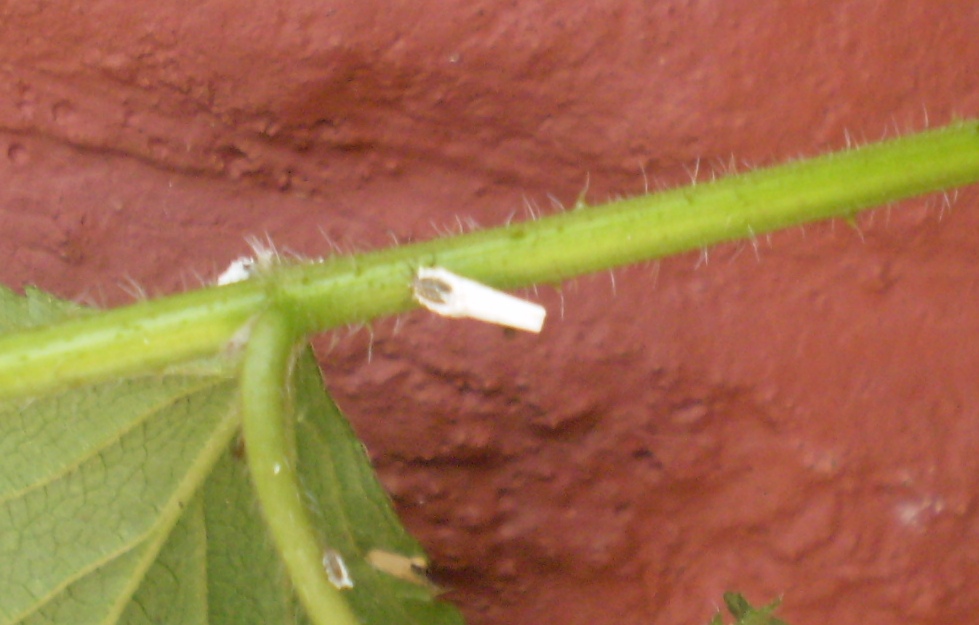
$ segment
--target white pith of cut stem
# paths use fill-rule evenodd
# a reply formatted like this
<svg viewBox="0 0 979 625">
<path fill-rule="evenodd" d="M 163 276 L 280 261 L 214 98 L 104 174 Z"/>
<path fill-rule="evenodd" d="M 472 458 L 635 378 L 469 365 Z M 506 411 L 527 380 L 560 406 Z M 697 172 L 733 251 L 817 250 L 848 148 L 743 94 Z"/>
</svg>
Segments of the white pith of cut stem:
<svg viewBox="0 0 979 625">
<path fill-rule="evenodd" d="M 541 332 L 547 311 L 540 305 L 497 290 L 475 281 L 455 274 L 441 267 L 418 268 L 413 284 L 414 298 L 427 309 L 441 316 L 453 318 L 469 318 L 493 324 L 535 333 Z"/>
</svg>

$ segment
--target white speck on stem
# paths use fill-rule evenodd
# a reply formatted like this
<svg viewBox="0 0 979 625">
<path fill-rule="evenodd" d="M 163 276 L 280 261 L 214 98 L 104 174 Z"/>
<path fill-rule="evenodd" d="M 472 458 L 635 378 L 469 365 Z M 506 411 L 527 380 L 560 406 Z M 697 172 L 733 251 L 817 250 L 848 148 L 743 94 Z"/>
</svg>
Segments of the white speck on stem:
<svg viewBox="0 0 979 625">
<path fill-rule="evenodd" d="M 217 279 L 217 284 L 221 286 L 243 281 L 253 277 L 263 269 L 268 269 L 273 265 L 278 257 L 278 253 L 270 241 L 264 243 L 256 238 L 249 238 L 248 241 L 255 254 L 253 257 L 246 256 L 240 257 L 231 262 L 228 267 Z"/>
<path fill-rule="evenodd" d="M 217 278 L 217 284 L 221 286 L 243 281 L 250 278 L 254 273 L 256 261 L 253 257 L 240 257 L 229 264 L 228 268 Z"/>
<path fill-rule="evenodd" d="M 427 309 L 441 316 L 453 318 L 469 318 L 493 324 L 536 333 L 541 331 L 547 313 L 543 306 L 511 295 L 457 275 L 441 267 L 418 268 L 413 284 L 414 298 Z"/>
</svg>

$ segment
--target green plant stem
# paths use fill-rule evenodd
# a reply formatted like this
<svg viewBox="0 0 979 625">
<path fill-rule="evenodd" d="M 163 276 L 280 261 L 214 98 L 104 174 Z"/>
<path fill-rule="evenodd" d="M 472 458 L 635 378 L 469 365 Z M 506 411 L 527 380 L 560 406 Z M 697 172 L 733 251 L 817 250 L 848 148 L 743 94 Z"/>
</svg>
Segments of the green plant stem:
<svg viewBox="0 0 979 625">
<path fill-rule="evenodd" d="M 570 277 L 741 238 L 749 238 L 785 227 L 838 216 L 851 216 L 859 210 L 925 193 L 979 181 L 979 122 L 970 122 L 701 184 L 493 229 L 355 256 L 338 256 L 319 263 L 279 267 L 262 279 L 146 302 L 57 325 L 0 337 L 0 398 L 40 393 L 56 388 L 144 371 L 220 352 L 237 331 L 270 300 L 291 311 L 306 333 L 404 311 L 414 306 L 410 283 L 415 267 L 437 264 L 484 283 L 503 288 L 557 282 Z"/>
<path fill-rule="evenodd" d="M 296 469 L 294 433 L 289 429 L 293 423 L 290 396 L 293 349 L 301 334 L 286 312 L 268 308 L 253 323 L 242 363 L 240 401 L 247 460 L 252 481 L 271 534 L 302 604 L 313 623 L 320 625 L 358 625 L 358 621 L 337 588 L 332 585 L 325 573 L 322 561 L 324 545 L 320 545 L 303 502 Z"/>
</svg>

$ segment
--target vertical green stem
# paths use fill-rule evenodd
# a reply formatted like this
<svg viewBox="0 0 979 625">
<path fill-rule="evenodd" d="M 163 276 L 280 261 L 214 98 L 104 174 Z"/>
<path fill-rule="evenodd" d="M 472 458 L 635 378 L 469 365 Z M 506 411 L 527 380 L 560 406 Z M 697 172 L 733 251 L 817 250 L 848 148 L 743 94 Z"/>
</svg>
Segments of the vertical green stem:
<svg viewBox="0 0 979 625">
<path fill-rule="evenodd" d="M 311 621 L 319 625 L 357 625 L 358 621 L 340 592 L 329 580 L 323 566 L 323 550 L 303 502 L 296 470 L 294 444 L 292 440 L 290 394 L 292 386 L 290 376 L 294 346 L 301 336 L 288 313 L 272 308 L 261 313 L 253 325 L 242 365 L 240 398 L 248 464 L 265 519 L 297 593 Z"/>
</svg>

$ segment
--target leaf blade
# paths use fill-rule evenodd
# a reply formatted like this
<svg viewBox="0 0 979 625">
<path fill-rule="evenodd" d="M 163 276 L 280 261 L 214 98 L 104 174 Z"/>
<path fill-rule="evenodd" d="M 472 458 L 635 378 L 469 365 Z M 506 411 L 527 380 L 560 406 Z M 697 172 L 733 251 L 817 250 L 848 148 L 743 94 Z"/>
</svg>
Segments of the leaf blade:
<svg viewBox="0 0 979 625">
<path fill-rule="evenodd" d="M 232 412 L 234 384 L 217 379 L 203 391 L 189 395 L 175 394 L 171 403 L 146 418 L 145 412 L 130 412 L 131 420 L 120 419 L 120 435 L 59 473 L 41 474 L 32 471 L 32 464 L 55 466 L 57 462 L 22 463 L 21 469 L 31 476 L 13 475 L 11 466 L 4 467 L 7 483 L 32 481 L 0 502 L 0 587 L 5 588 L 0 605 L 0 622 L 18 622 L 50 605 L 52 610 L 61 611 L 58 604 L 75 602 L 71 589 L 90 585 L 83 578 L 105 579 L 105 616 L 120 612 L 127 594 L 131 594 L 185 506 L 199 487 L 236 427 L 236 415 Z M 42 445 L 27 445 L 23 457 L 43 458 L 62 451 Z M 118 557 L 130 562 L 130 578 L 124 583 L 109 582 L 118 578 Z M 129 554 L 146 540 L 148 549 L 135 559 Z M 132 385 L 112 385 L 128 394 L 141 384 L 134 381 Z M 59 400 L 48 404 L 51 419 L 57 419 Z M 89 389 L 78 389 L 62 395 L 76 395 Z M 150 378 L 142 382 L 154 386 L 158 379 Z M 117 396 L 117 403 L 127 403 Z"/>
<path fill-rule="evenodd" d="M 321 529 L 324 545 L 341 553 L 355 586 L 344 592 L 361 621 L 373 625 L 393 622 L 422 625 L 459 625 L 464 622 L 460 613 L 451 605 L 437 600 L 434 586 L 402 578 L 377 568 L 369 560 L 370 551 L 378 550 L 410 560 L 425 561 L 425 555 L 420 545 L 403 527 L 386 492 L 374 473 L 365 449 L 349 424 L 324 388 L 321 373 L 312 352 L 307 349 L 300 357 L 295 374 L 297 464 L 308 504 Z"/>
<path fill-rule="evenodd" d="M 205 625 L 307 622 L 259 515 L 247 471 L 232 440 L 239 427 L 237 380 L 228 378 L 229 362 L 219 357 L 183 365 L 177 369 L 64 390 L 41 397 L 0 402 L 0 625 L 179 622 Z M 372 546 L 420 558 L 420 547 L 402 528 L 355 435 L 326 394 L 315 359 L 307 352 L 300 366 L 298 401 L 304 415 L 312 410 L 316 415 L 299 423 L 302 472 L 309 502 L 335 501 L 342 522 L 337 526 L 332 515 L 317 514 L 326 544 L 343 544 L 359 583 L 355 601 L 364 623 L 390 622 L 392 616 L 405 623 L 462 623 L 456 609 L 433 600 L 431 588 L 382 573 L 365 559 L 365 550 Z M 0 287 L 0 333 L 88 314 L 87 310 L 32 289 L 22 297 Z M 338 529 L 346 534 L 342 542 L 332 538 Z"/>
<path fill-rule="evenodd" d="M 259 513 L 245 463 L 238 452 L 230 452 L 221 458 L 205 485 L 204 496 L 204 509 L 207 538 L 207 582 L 209 621 L 214 624 L 263 625 L 270 623 L 296 623 L 298 606 L 291 587 Z"/>
</svg>

